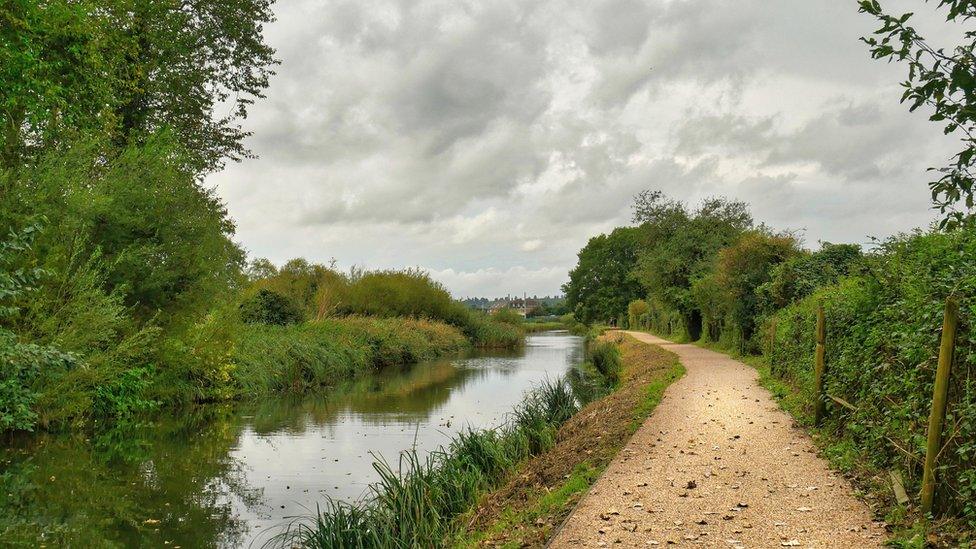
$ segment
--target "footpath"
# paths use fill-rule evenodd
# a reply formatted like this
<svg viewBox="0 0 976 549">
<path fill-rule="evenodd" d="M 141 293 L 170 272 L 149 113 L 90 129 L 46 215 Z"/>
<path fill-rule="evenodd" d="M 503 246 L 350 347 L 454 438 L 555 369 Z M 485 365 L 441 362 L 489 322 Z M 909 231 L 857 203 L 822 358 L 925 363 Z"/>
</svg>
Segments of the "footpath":
<svg viewBox="0 0 976 549">
<path fill-rule="evenodd" d="M 627 332 L 637 339 L 660 346 L 678 355 L 688 374 L 668 388 L 659 405 L 581 501 L 551 543 L 549 547 L 717 547 L 740 548 L 765 547 L 818 547 L 857 548 L 882 547 L 886 535 L 881 523 L 874 522 L 869 507 L 854 496 L 852 485 L 816 454 L 812 441 L 758 383 L 756 370 L 728 356 L 691 345 L 673 343 L 645 333 Z"/>
</svg>

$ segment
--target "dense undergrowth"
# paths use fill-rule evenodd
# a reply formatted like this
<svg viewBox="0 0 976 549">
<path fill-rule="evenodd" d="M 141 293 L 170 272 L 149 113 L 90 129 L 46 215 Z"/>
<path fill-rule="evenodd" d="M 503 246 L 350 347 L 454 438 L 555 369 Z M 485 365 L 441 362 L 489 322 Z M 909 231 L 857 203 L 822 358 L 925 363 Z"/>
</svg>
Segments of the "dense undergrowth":
<svg viewBox="0 0 976 549">
<path fill-rule="evenodd" d="M 828 400 L 829 412 L 822 434 L 833 446 L 845 445 L 874 469 L 901 471 L 910 495 L 919 491 L 945 301 L 950 295 L 959 301 L 961 318 L 957 335 L 943 445 L 938 458 L 936 505 L 937 517 L 959 517 L 962 530 L 976 530 L 976 325 L 976 235 L 970 232 L 918 234 L 885 242 L 876 253 L 865 259 L 863 273 L 819 290 L 775 314 L 775 343 L 769 358 L 769 345 L 764 350 L 775 377 L 785 379 L 801 396 L 803 417 L 811 413 L 813 398 L 812 366 L 817 305 L 823 303 L 827 320 L 825 389 L 829 394 L 854 404 L 854 411 Z"/>
</svg>

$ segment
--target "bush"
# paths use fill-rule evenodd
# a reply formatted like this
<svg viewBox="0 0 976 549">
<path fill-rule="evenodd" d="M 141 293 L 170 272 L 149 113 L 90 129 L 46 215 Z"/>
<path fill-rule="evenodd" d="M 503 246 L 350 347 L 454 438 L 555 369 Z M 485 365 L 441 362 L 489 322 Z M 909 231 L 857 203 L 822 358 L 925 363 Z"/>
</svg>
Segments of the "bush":
<svg viewBox="0 0 976 549">
<path fill-rule="evenodd" d="M 42 372 L 49 375 L 54 372 L 63 372 L 77 366 L 75 357 L 51 347 L 20 343 L 12 332 L 0 329 L 0 432 L 8 430 L 33 430 L 38 418 L 35 405 L 38 396 L 37 381 Z"/>
<path fill-rule="evenodd" d="M 641 299 L 631 301 L 628 305 L 628 327 L 631 329 L 640 329 L 643 327 L 647 327 L 649 308 L 647 302 Z"/>
<path fill-rule="evenodd" d="M 303 321 L 303 312 L 292 300 L 276 292 L 266 289 L 260 289 L 252 296 L 240 304 L 240 316 L 242 321 L 248 323 L 256 323 L 276 325 L 284 325 L 293 324 Z"/>
<path fill-rule="evenodd" d="M 468 311 L 463 305 L 455 301 L 443 286 L 430 278 L 426 272 L 414 268 L 400 271 L 378 271 L 363 273 L 355 273 L 352 277 L 346 298 L 340 309 L 347 314 L 351 314 L 386 317 L 403 316 L 417 318 L 426 318 L 440 320 L 459 327 L 465 325 Z"/>
<path fill-rule="evenodd" d="M 961 314 L 952 377 L 947 425 L 952 430 L 940 455 L 936 504 L 943 514 L 961 516 L 976 528 L 976 357 L 976 232 L 959 231 L 952 233 L 916 233 L 882 242 L 877 252 L 865 257 L 865 273 L 820 290 L 776 314 L 777 342 L 772 366 L 777 373 L 794 381 L 812 404 L 812 369 L 816 307 L 822 300 L 827 318 L 827 373 L 825 383 L 827 392 L 856 404 L 857 412 L 833 406 L 827 426 L 837 440 L 850 441 L 879 469 L 898 468 L 905 472 L 910 491 L 919 485 L 939 344 L 944 304 L 950 294 L 959 298 Z"/>
</svg>

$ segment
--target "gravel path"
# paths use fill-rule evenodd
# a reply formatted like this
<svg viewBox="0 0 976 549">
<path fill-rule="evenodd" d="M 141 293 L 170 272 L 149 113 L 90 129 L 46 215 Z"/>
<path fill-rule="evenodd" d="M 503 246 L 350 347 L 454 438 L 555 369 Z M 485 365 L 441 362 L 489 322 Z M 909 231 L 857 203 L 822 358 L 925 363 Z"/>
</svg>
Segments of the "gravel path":
<svg viewBox="0 0 976 549">
<path fill-rule="evenodd" d="M 881 525 L 873 522 L 868 506 L 854 497 L 851 485 L 816 455 L 812 442 L 757 382 L 756 370 L 723 354 L 690 345 L 675 344 L 645 333 L 627 332 L 641 341 L 657 344 L 677 354 L 688 374 L 670 387 L 652 416 L 645 422 L 580 503 L 551 543 L 551 547 L 637 546 L 722 547 L 831 547 L 854 548 L 881 547 L 885 535 Z"/>
</svg>

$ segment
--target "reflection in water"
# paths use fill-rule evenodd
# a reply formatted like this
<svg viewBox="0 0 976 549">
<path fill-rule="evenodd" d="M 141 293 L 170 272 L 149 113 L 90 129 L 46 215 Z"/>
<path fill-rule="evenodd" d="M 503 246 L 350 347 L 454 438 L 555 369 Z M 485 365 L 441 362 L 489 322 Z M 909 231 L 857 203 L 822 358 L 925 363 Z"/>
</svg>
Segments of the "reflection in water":
<svg viewBox="0 0 976 549">
<path fill-rule="evenodd" d="M 425 451 L 446 443 L 452 434 L 466 427 L 481 428 L 499 424 L 521 398 L 522 393 L 543 379 L 561 376 L 582 362 L 581 339 L 558 332 L 529 336 L 524 351 L 484 354 L 396 369 L 306 398 L 270 397 L 256 403 L 211 405 L 148 421 L 84 434 L 47 434 L 9 439 L 0 454 L 0 540 L 4 543 L 67 545 L 83 547 L 179 545 L 183 547 L 240 546 L 265 538 L 291 516 L 308 514 L 326 497 L 353 499 L 363 496 L 367 484 L 376 479 L 371 453 L 396 461 L 399 451 L 414 445 Z"/>
</svg>

